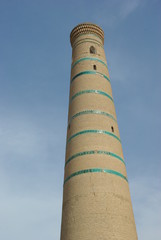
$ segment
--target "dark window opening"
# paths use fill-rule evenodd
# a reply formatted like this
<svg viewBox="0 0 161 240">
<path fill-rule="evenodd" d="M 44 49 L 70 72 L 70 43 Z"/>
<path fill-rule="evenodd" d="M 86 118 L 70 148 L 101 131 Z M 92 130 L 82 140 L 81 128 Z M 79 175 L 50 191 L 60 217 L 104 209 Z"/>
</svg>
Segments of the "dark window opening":
<svg viewBox="0 0 161 240">
<path fill-rule="evenodd" d="M 96 70 L 97 69 L 96 65 L 93 65 L 93 69 Z"/>
<path fill-rule="evenodd" d="M 96 50 L 94 46 L 91 46 L 90 49 L 90 53 L 92 54 L 96 54 Z"/>
<path fill-rule="evenodd" d="M 114 127 L 112 125 L 111 128 L 112 132 L 114 132 Z"/>
<path fill-rule="evenodd" d="M 70 130 L 70 123 L 68 126 L 68 130 Z"/>
</svg>

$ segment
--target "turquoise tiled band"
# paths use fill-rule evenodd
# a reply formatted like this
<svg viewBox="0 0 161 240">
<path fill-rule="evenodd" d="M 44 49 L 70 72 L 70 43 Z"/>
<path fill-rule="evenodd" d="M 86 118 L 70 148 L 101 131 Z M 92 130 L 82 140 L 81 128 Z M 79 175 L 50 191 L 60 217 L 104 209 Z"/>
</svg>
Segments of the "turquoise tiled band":
<svg viewBox="0 0 161 240">
<path fill-rule="evenodd" d="M 87 155 L 99 154 L 103 154 L 111 156 L 119 160 L 125 164 L 124 160 L 119 156 L 111 152 L 106 151 L 102 150 L 89 150 L 91 151 L 86 151 L 77 153 L 73 155 L 69 158 L 68 159 L 65 164 L 66 165 L 72 160 L 78 157 L 84 156 Z"/>
<path fill-rule="evenodd" d="M 71 97 L 70 102 L 74 101 L 72 100 L 79 96 L 83 94 L 93 93 L 103 95 L 107 97 L 112 101 L 113 101 L 112 97 L 106 93 L 102 91 L 98 90 L 85 90 L 81 91 L 77 93 Z"/>
<path fill-rule="evenodd" d="M 84 110 L 86 111 L 82 111 L 77 113 L 71 117 L 68 124 L 70 124 L 72 120 L 79 116 L 87 114 L 98 114 L 103 115 L 109 117 L 115 121 L 116 123 L 116 119 L 110 114 L 102 111 L 96 110 Z"/>
<path fill-rule="evenodd" d="M 89 129 L 91 130 L 86 130 L 75 133 L 75 134 L 68 138 L 67 143 L 68 143 L 74 138 L 80 135 L 92 133 L 106 134 L 111 136 L 118 140 L 120 142 L 122 141 L 114 134 L 110 132 L 103 130 L 97 130 Z"/>
<path fill-rule="evenodd" d="M 127 178 L 125 176 L 118 172 L 113 170 L 107 169 L 94 168 L 92 169 L 87 169 L 75 172 L 69 176 L 64 180 L 64 184 L 73 177 L 83 174 L 88 173 L 107 173 L 112 174 L 118 176 L 122 178 L 128 182 Z"/>
<path fill-rule="evenodd" d="M 87 57 L 79 59 L 73 63 L 71 68 L 74 68 L 79 62 L 91 60 L 93 61 L 97 61 L 101 63 L 105 66 L 107 67 L 107 64 L 101 60 L 97 58 Z"/>
<path fill-rule="evenodd" d="M 77 74 L 71 79 L 71 83 L 78 77 L 85 74 L 97 74 L 103 77 L 108 81 L 110 82 L 110 79 L 105 75 L 99 72 L 95 71 L 84 71 L 82 72 L 81 72 Z"/>
</svg>

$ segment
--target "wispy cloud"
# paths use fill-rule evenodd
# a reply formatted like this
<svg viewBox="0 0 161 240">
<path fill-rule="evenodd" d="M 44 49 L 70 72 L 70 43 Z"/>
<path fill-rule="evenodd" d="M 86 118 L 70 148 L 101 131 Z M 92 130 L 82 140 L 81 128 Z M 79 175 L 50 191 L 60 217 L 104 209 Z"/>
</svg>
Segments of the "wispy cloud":
<svg viewBox="0 0 161 240">
<path fill-rule="evenodd" d="M 123 0 L 120 6 L 119 12 L 119 16 L 122 20 L 123 19 L 127 18 L 130 14 L 136 10 L 141 3 L 143 1 L 139 0 L 132 0 L 134 1 L 129 0 L 125 0 L 124 2 Z"/>
<path fill-rule="evenodd" d="M 65 138 L 61 136 L 65 132 L 65 128 L 60 131 L 61 128 L 55 119 L 54 123 L 41 125 L 38 116 L 35 120 L 33 116 L 21 115 L 21 118 L 19 112 L 6 116 L 0 115 L 0 197 L 1 201 L 0 208 L 1 215 L 0 220 L 0 239 L 9 239 L 13 238 L 17 240 L 21 240 L 23 235 L 23 240 L 32 239 L 30 240 L 41 239 L 59 239 L 60 228 L 61 224 L 62 196 L 63 167 L 64 165 L 64 152 L 59 150 L 62 149 L 62 139 L 64 139 L 64 150 L 65 148 Z M 58 127 L 53 128 L 53 125 Z"/>
<path fill-rule="evenodd" d="M 144 4 L 145 0 L 123 0 L 115 0 L 117 1 L 107 2 L 102 2 L 99 7 L 101 11 L 97 11 L 95 14 L 95 20 L 101 25 L 105 27 L 109 27 L 110 28 L 115 26 L 121 22 L 119 21 L 122 21 L 129 17 L 133 12 L 137 10 L 138 7 Z"/>
</svg>

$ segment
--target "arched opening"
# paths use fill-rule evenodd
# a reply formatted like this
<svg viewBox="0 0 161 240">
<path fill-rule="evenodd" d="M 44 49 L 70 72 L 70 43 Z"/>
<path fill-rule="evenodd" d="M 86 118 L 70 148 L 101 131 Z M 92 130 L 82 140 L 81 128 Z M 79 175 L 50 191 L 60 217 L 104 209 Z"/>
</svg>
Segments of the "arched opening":
<svg viewBox="0 0 161 240">
<path fill-rule="evenodd" d="M 90 53 L 92 54 L 96 54 L 96 50 L 94 46 L 91 46 L 90 49 Z"/>
</svg>

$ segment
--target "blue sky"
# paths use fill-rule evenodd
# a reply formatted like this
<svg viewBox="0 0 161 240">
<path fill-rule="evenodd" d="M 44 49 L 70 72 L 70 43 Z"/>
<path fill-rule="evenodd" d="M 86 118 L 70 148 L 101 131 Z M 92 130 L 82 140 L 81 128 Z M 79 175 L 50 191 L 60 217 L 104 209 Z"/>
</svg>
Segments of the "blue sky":
<svg viewBox="0 0 161 240">
<path fill-rule="evenodd" d="M 78 24 L 84 22 L 92 22 L 101 26 L 105 33 L 105 51 L 109 68 L 116 110 L 128 175 L 138 236 L 142 240 L 161 239 L 160 225 L 161 221 L 161 136 L 161 83 L 160 79 L 161 61 L 161 0 L 130 0 L 83 1 L 19 0 L 0 0 L 0 7 L 0 190 L 0 240 L 29 240 L 59 239 L 61 220 L 65 147 L 71 59 L 71 48 L 69 38 L 70 31 Z"/>
</svg>

